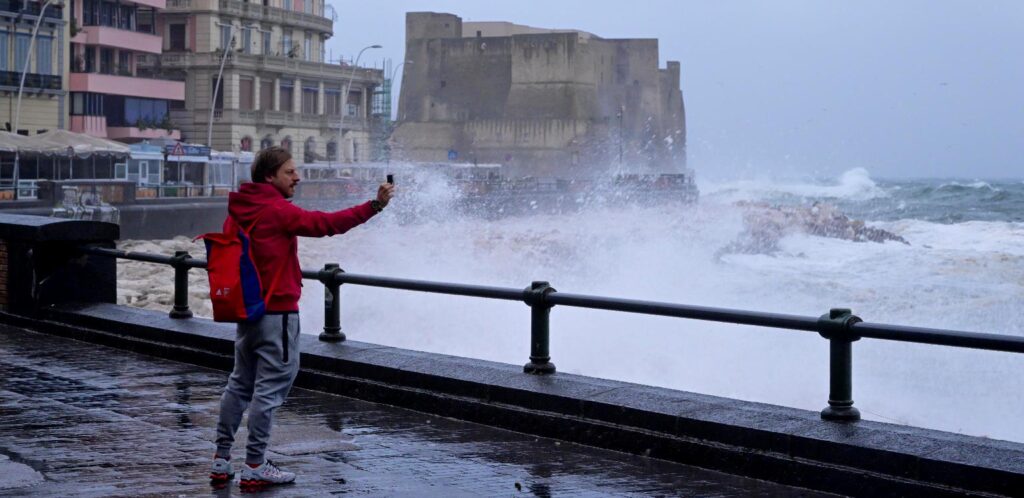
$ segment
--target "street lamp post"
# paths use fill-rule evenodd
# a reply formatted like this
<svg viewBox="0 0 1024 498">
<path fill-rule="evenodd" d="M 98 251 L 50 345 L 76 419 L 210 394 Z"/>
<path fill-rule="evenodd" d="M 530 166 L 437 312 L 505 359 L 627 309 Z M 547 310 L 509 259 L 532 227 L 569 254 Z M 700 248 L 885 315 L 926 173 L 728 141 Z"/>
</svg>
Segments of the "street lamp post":
<svg viewBox="0 0 1024 498">
<path fill-rule="evenodd" d="M 216 25 L 222 27 L 228 27 L 228 39 L 223 50 L 218 74 L 210 104 L 210 110 L 208 124 L 208 130 L 206 144 L 212 150 L 212 128 L 217 97 L 221 83 L 222 75 L 228 53 L 231 47 L 233 39 L 233 25 L 217 22 Z"/>
<path fill-rule="evenodd" d="M 414 61 L 410 60 L 407 60 L 403 62 L 394 67 L 391 72 L 389 77 L 389 81 L 393 82 L 394 81 L 394 77 L 397 72 L 399 68 L 407 64 L 414 64 Z"/>
<path fill-rule="evenodd" d="M 339 131 L 336 152 L 339 166 L 342 162 L 343 126 L 348 97 L 350 89 L 359 60 L 364 52 L 369 49 L 378 49 L 383 47 L 375 44 L 361 49 L 356 58 L 353 64 L 349 79 L 341 96 L 340 103 Z"/>
<path fill-rule="evenodd" d="M 407 64 L 414 64 L 413 60 L 406 60 L 391 69 L 390 75 L 388 79 L 389 90 L 393 88 L 394 82 L 394 78 L 399 68 Z M 390 145 L 385 144 L 386 148 L 387 156 L 387 164 L 390 164 L 390 158 L 391 154 Z M 388 133 L 390 137 L 391 130 L 390 127 L 391 125 L 389 124 Z M 391 117 L 390 115 L 387 117 L 390 122 Z M 390 93 L 388 98 L 391 98 Z"/>
<path fill-rule="evenodd" d="M 53 3 L 53 0 L 47 0 L 41 7 L 32 32 L 28 49 L 22 66 L 14 120 L 13 132 L 17 135 L 20 123 L 20 110 L 25 80 L 35 41 L 41 22 L 45 14 L 47 7 Z M 16 149 L 13 176 L 14 195 L 13 196 L 14 200 L 18 200 L 18 188 L 20 161 L 20 153 Z"/>
</svg>

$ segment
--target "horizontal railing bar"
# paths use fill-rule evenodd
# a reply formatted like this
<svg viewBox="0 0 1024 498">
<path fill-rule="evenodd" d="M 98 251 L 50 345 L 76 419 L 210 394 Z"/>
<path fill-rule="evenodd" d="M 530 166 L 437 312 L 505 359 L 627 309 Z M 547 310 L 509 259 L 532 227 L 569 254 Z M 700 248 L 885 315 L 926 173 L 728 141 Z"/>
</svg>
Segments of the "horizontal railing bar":
<svg viewBox="0 0 1024 498">
<path fill-rule="evenodd" d="M 813 317 L 687 305 L 576 294 L 554 291 L 545 296 L 545 304 L 692 319 L 728 323 L 818 332 L 820 319 Z M 1024 353 L 1024 337 L 940 329 L 860 322 L 849 326 L 854 336 L 876 339 L 1018 353 Z M 517 301 L 524 301 L 524 290 L 509 288 L 392 278 L 340 272 L 335 278 L 338 283 L 473 297 Z M 174 262 L 174 257 L 148 253 L 132 252 L 109 248 L 83 247 L 83 252 L 96 255 L 170 265 Z M 185 258 L 184 263 L 191 268 L 206 268 L 207 260 L 198 258 Z M 301 270 L 303 279 L 320 280 L 320 270 Z"/>
<path fill-rule="evenodd" d="M 135 252 L 128 252 L 117 249 L 94 247 L 83 247 L 82 251 L 89 254 L 146 262 L 156 263 L 168 265 L 173 265 L 175 257 L 149 253 Z M 206 268 L 208 262 L 204 259 L 196 258 L 186 258 L 184 261 L 186 265 L 191 268 Z"/>
<path fill-rule="evenodd" d="M 122 250 L 116 249 L 93 247 L 83 248 L 83 252 L 90 254 L 98 255 L 131 260 L 164 264 L 169 265 L 173 262 L 173 257 L 158 254 L 135 252 L 127 252 Z"/>
<path fill-rule="evenodd" d="M 717 308 L 614 298 L 557 292 L 553 292 L 546 297 L 545 301 L 550 304 L 586 308 L 664 316 L 778 328 L 811 331 L 818 331 L 818 319 L 794 315 L 777 314 Z"/>
<path fill-rule="evenodd" d="M 859 322 L 851 326 L 851 333 L 857 336 L 877 339 L 978 349 L 1007 352 L 1024 353 L 1024 337 L 1005 335 L 916 327 Z"/>
<path fill-rule="evenodd" d="M 346 273 L 340 273 L 337 277 L 337 281 L 341 283 L 415 291 L 506 300 L 523 301 L 525 291 L 518 289 L 462 284 L 457 284 L 383 277 Z"/>
</svg>

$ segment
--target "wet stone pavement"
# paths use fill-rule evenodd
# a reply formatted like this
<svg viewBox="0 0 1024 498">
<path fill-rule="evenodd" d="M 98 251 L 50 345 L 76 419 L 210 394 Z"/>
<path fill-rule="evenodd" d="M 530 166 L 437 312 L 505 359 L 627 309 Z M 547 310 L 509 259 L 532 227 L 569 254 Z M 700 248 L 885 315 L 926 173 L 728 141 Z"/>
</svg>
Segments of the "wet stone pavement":
<svg viewBox="0 0 1024 498">
<path fill-rule="evenodd" d="M 227 373 L 0 325 L 0 496 L 229 496 L 241 494 L 237 481 L 217 490 L 207 481 L 219 398 Z M 298 473 L 297 483 L 251 494 L 276 497 L 350 495 L 391 496 L 821 496 L 813 492 L 647 458 L 571 444 L 297 388 L 277 414 L 269 457 L 283 468 Z M 244 420 L 233 454 L 236 467 L 244 458 Z"/>
</svg>

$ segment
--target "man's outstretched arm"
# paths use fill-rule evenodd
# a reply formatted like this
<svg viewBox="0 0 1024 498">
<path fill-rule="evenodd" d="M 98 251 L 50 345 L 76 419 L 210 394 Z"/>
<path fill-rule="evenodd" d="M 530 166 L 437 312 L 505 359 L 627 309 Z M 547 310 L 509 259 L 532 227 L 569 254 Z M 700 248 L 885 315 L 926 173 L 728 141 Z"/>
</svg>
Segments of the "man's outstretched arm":
<svg viewBox="0 0 1024 498">
<path fill-rule="evenodd" d="M 372 218 L 378 211 L 371 205 L 374 201 L 367 202 L 344 210 L 332 212 L 311 211 L 305 210 L 291 203 L 284 202 L 280 203 L 280 216 L 286 230 L 298 236 L 315 237 L 321 237 L 344 233 Z M 379 187 L 376 201 L 382 209 L 390 200 L 393 195 L 393 185 L 383 184 Z"/>
</svg>

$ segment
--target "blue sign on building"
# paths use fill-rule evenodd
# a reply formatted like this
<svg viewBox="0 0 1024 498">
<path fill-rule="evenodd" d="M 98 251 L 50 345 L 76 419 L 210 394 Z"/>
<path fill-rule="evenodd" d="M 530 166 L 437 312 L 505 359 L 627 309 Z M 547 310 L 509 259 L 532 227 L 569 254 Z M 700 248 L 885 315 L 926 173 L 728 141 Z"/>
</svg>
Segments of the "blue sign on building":
<svg viewBox="0 0 1024 498">
<path fill-rule="evenodd" d="M 449 149 L 448 154 L 448 161 L 452 161 L 456 160 L 458 156 L 458 152 L 454 149 Z"/>
</svg>

